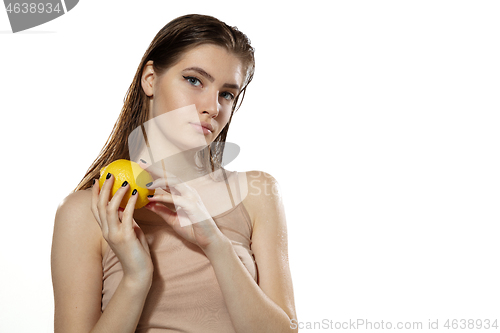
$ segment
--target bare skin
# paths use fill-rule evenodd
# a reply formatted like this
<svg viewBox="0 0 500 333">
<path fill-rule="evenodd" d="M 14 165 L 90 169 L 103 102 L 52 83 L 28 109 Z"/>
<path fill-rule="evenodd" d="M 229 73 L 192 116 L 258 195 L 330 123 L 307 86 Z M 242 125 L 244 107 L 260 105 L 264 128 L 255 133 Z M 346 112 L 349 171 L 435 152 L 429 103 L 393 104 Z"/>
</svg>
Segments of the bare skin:
<svg viewBox="0 0 500 333">
<path fill-rule="evenodd" d="M 236 332 L 291 332 L 290 319 L 296 319 L 292 285 L 288 261 L 286 222 L 279 186 L 273 177 L 261 171 L 241 172 L 239 178 L 243 201 L 253 223 L 252 248 L 259 271 L 259 280 L 257 284 L 234 251 L 228 238 L 221 233 L 211 216 L 218 210 L 226 208 L 207 201 L 208 193 L 215 190 L 205 178 L 186 183 L 177 179 L 193 176 L 192 160 L 187 155 L 185 165 L 177 163 L 169 169 L 176 177 L 163 178 L 160 174 L 154 174 L 155 181 L 152 187 L 157 192 L 145 208 L 134 211 L 135 197 L 131 198 L 125 210 L 118 209 L 121 198 L 130 185 L 121 188 L 110 201 L 110 190 L 115 177 L 110 177 L 99 191 L 98 186 L 71 194 L 62 202 L 56 214 L 52 252 L 52 268 L 55 302 L 55 332 L 135 332 L 152 280 L 154 270 L 147 241 L 135 220 L 159 220 L 170 225 L 180 236 L 200 247 L 212 264 Z M 230 94 L 237 94 L 236 85 L 241 86 L 242 78 L 240 61 L 224 49 L 210 45 L 201 45 L 186 53 L 179 63 L 170 68 L 165 75 L 158 76 L 147 66 L 143 72 L 143 89 L 151 98 L 152 117 L 186 105 L 195 105 L 200 121 L 210 121 L 214 130 L 209 136 L 198 136 L 188 131 L 190 125 L 185 123 L 186 118 L 178 118 L 177 128 L 186 127 L 177 136 L 170 138 L 167 153 L 174 154 L 196 146 L 203 138 L 208 145 L 217 136 L 227 123 L 231 105 Z M 102 258 L 108 246 L 116 253 L 123 268 L 123 278 L 105 311 L 101 314 Z M 203 68 L 214 80 L 209 80 L 192 70 L 186 72 L 186 68 Z M 180 214 L 193 223 L 180 226 Z M 175 205 L 180 211 L 175 212 L 168 208 Z M 184 76 L 197 77 L 187 80 Z"/>
</svg>

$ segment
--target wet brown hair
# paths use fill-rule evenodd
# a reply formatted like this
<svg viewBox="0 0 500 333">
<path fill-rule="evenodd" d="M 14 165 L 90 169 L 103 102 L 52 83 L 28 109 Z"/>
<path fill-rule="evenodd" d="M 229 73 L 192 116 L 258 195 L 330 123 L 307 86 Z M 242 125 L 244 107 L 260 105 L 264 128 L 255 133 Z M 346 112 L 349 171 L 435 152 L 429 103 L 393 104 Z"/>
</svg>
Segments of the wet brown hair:
<svg viewBox="0 0 500 333">
<path fill-rule="evenodd" d="M 223 151 L 232 117 L 243 101 L 246 89 L 253 77 L 255 64 L 254 51 L 247 36 L 234 27 L 228 25 L 213 17 L 204 15 L 191 14 L 176 18 L 164 26 L 157 34 L 146 51 L 137 70 L 133 81 L 126 94 L 121 112 L 105 145 L 74 191 L 90 188 L 93 180 L 99 177 L 99 172 L 101 168 L 118 159 L 131 159 L 127 142 L 132 131 L 142 125 L 148 120 L 149 110 L 149 98 L 142 89 L 141 80 L 145 64 L 152 59 L 154 72 L 160 75 L 180 60 L 183 54 L 193 48 L 202 44 L 212 44 L 223 47 L 241 60 L 246 74 L 240 93 L 236 96 L 228 123 L 210 146 L 209 155 L 210 169 L 214 171 L 221 167 Z M 241 102 L 237 104 L 241 96 Z M 201 151 L 202 156 L 205 151 Z M 203 162 L 207 158 L 202 158 Z"/>
</svg>

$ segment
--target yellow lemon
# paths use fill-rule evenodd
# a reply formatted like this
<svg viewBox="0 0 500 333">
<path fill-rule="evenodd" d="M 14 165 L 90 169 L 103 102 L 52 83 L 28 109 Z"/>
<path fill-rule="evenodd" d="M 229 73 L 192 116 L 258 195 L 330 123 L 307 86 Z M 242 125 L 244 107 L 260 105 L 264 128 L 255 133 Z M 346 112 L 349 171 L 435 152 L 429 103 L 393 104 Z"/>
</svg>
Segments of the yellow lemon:
<svg viewBox="0 0 500 333">
<path fill-rule="evenodd" d="M 110 199 L 122 185 L 125 180 L 130 185 L 120 204 L 120 208 L 125 208 L 128 201 L 131 196 L 134 189 L 136 189 L 138 198 L 134 209 L 138 209 L 146 205 L 149 201 L 147 197 L 149 195 L 153 195 L 155 191 L 147 188 L 146 184 L 153 181 L 153 179 L 149 172 L 143 169 L 135 162 L 124 159 L 119 159 L 109 164 L 101 169 L 100 172 L 99 184 L 101 190 L 108 173 L 111 173 L 114 177 L 114 181 Z"/>
</svg>

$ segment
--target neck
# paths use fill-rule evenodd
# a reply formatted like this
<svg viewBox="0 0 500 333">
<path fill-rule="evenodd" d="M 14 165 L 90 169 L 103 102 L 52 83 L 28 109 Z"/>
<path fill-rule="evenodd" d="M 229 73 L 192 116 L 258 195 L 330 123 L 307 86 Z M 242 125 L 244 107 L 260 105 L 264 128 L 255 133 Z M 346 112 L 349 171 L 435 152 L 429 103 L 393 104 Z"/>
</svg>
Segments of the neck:
<svg viewBox="0 0 500 333">
<path fill-rule="evenodd" d="M 147 164 L 157 170 L 163 170 L 176 176 L 185 181 L 196 179 L 208 175 L 211 171 L 210 167 L 202 169 L 201 164 L 197 165 L 196 161 L 200 159 L 196 156 L 201 149 L 208 163 L 209 157 L 209 151 L 208 147 L 199 147 L 184 151 L 167 152 L 163 150 L 162 155 L 166 157 L 159 160 L 152 160 L 156 154 L 153 154 L 148 147 L 144 147 L 137 157 L 133 160 L 138 163 L 142 159 Z"/>
</svg>

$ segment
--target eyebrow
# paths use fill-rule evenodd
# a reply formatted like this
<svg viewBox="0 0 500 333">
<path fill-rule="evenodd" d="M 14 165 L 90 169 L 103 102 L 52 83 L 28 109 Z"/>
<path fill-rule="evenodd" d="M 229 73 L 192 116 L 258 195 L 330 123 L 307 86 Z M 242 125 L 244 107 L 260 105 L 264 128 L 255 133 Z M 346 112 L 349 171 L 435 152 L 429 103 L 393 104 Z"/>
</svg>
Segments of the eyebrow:
<svg viewBox="0 0 500 333">
<path fill-rule="evenodd" d="M 207 78 L 210 82 L 214 82 L 215 80 L 213 76 L 208 73 L 203 69 L 199 67 L 190 67 L 183 70 L 185 71 L 192 70 L 197 72 L 201 75 Z M 238 91 L 240 90 L 240 89 L 239 85 L 235 84 L 228 83 L 224 83 L 223 87 L 226 88 L 234 89 Z"/>
</svg>

